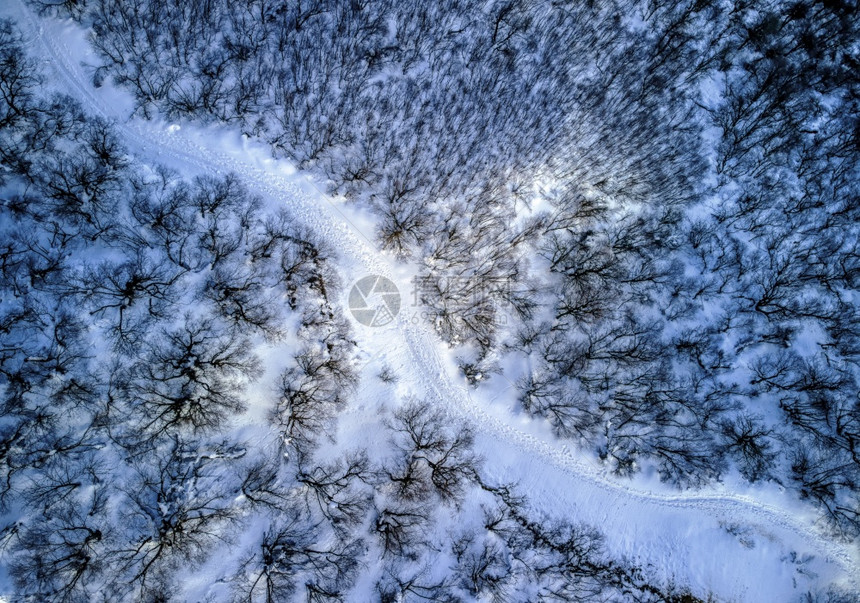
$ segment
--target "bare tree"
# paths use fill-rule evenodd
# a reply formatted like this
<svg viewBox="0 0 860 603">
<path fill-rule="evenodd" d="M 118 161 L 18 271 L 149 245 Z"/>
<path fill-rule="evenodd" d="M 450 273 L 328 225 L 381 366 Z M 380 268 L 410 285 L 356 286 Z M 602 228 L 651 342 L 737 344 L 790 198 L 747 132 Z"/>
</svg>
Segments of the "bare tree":
<svg viewBox="0 0 860 603">
<path fill-rule="evenodd" d="M 10 570 L 22 596 L 60 602 L 84 601 L 94 596 L 105 571 L 109 571 L 106 555 L 106 544 L 110 539 L 113 531 L 107 507 L 110 488 L 104 480 L 104 469 L 90 462 L 89 464 L 55 466 L 34 479 L 33 487 L 29 489 L 29 498 L 36 504 L 44 504 L 44 514 L 35 516 L 21 529 L 19 538 L 14 547 Z"/>
<path fill-rule="evenodd" d="M 393 443 L 395 454 L 392 464 L 383 470 L 390 481 L 397 496 L 406 501 L 425 500 L 428 493 L 435 493 L 442 501 L 456 503 L 461 499 L 468 484 L 474 480 L 479 460 L 476 454 L 472 451 L 473 435 L 470 428 L 459 426 L 451 430 L 443 414 L 420 401 L 413 401 L 396 411 L 390 425 L 393 435 Z"/>
<path fill-rule="evenodd" d="M 23 38 L 16 30 L 12 21 L 4 18 L 0 23 L 0 130 L 20 126 L 25 119 L 29 119 L 34 103 L 34 93 L 40 82 L 33 61 L 25 55 Z"/>
<path fill-rule="evenodd" d="M 272 603 L 289 599 L 304 587 L 306 597 L 310 600 L 336 600 L 342 598 L 346 590 L 352 585 L 357 569 L 357 557 L 362 553 L 363 547 L 361 540 L 343 539 L 332 545 L 325 545 L 320 541 L 323 534 L 309 517 L 293 508 L 288 507 L 280 509 L 270 523 L 255 549 L 247 556 L 232 579 L 235 583 L 236 601 L 261 602 Z"/>
<path fill-rule="evenodd" d="M 355 384 L 356 379 L 347 350 L 338 337 L 332 337 L 330 342 L 306 343 L 301 351 L 294 358 L 294 364 L 285 370 L 280 379 L 280 395 L 274 414 L 274 419 L 283 429 L 286 443 L 295 446 L 300 450 L 311 448 L 317 435 L 324 431 L 336 414 L 346 403 L 348 393 Z"/>
<path fill-rule="evenodd" d="M 133 438 L 143 434 L 148 438 L 169 437 L 184 430 L 200 432 L 213 430 L 221 425 L 230 416 L 243 410 L 245 405 L 240 395 L 243 386 L 260 375 L 259 360 L 251 353 L 249 341 L 230 329 L 219 325 L 210 319 L 197 320 L 188 315 L 180 328 L 160 331 L 157 337 L 145 341 L 144 352 L 136 362 L 126 369 L 120 369 L 118 376 L 124 392 L 116 411 L 124 413 L 122 421 L 117 418 L 116 425 L 127 424 Z M 137 421 L 129 422 L 127 416 L 137 417 Z"/>
<path fill-rule="evenodd" d="M 120 503 L 123 520 L 122 530 L 111 540 L 107 554 L 117 575 L 110 585 L 120 593 L 136 592 L 138 597 L 147 597 L 160 591 L 169 581 L 169 576 L 183 565 L 199 562 L 215 542 L 225 540 L 229 533 L 227 526 L 236 516 L 235 500 L 225 492 L 222 481 L 224 465 L 229 464 L 234 453 L 227 449 L 206 455 L 192 442 L 182 442 L 175 438 L 162 448 L 135 462 L 133 479 L 119 488 L 125 493 Z"/>
<path fill-rule="evenodd" d="M 363 451 L 346 455 L 331 463 L 321 465 L 300 456 L 298 462 L 297 482 L 307 487 L 305 497 L 309 512 L 317 512 L 328 520 L 336 531 L 342 534 L 346 534 L 365 518 L 372 501 L 372 491 L 368 488 L 373 476 L 367 454 Z"/>
</svg>

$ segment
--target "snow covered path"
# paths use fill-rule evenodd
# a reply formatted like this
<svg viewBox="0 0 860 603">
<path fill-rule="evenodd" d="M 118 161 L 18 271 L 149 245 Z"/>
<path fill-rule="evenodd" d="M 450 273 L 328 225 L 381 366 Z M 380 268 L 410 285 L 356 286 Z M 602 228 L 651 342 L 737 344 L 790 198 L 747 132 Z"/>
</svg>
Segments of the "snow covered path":
<svg viewBox="0 0 860 603">
<path fill-rule="evenodd" d="M 578 457 L 535 422 L 513 416 L 471 392 L 457 375 L 452 363 L 441 351 L 441 343 L 427 325 L 402 311 L 394 323 L 374 331 L 357 325 L 359 344 L 369 354 L 402 359 L 411 379 L 425 392 L 427 399 L 445 408 L 448 413 L 471 423 L 483 441 L 493 441 L 502 452 L 497 459 L 488 459 L 488 466 L 501 474 L 513 462 L 536 470 L 525 478 L 526 483 L 555 476 L 559 481 L 544 486 L 550 491 L 543 493 L 548 508 L 563 509 L 566 504 L 593 509 L 578 518 L 594 522 L 602 512 L 607 518 L 620 516 L 619 522 L 680 522 L 713 524 L 720 518 L 736 524 L 755 526 L 755 532 L 792 551 L 804 547 L 818 556 L 822 565 L 816 569 L 857 588 L 856 577 L 860 575 L 860 555 L 855 545 L 836 542 L 816 527 L 814 511 L 775 489 L 755 492 L 755 496 L 711 488 L 695 492 L 675 492 L 645 479 L 634 482 L 616 480 L 594 461 Z M 228 143 L 240 140 L 236 135 L 222 131 L 170 127 L 159 123 L 127 118 L 129 103 L 108 101 L 104 92 L 94 90 L 80 62 L 82 33 L 71 24 L 37 19 L 21 1 L 5 7 L 2 11 L 17 19 L 30 43 L 29 50 L 56 72 L 58 88 L 79 100 L 88 111 L 113 122 L 124 143 L 137 155 L 196 173 L 236 173 L 250 190 L 289 209 L 293 216 L 326 240 L 342 256 L 345 273 L 356 279 L 371 273 L 386 276 L 397 282 L 402 270 L 390 258 L 380 253 L 356 226 L 351 211 L 319 192 L 303 175 L 294 172 L 286 163 L 267 159 L 261 146 L 248 143 L 218 144 L 216 136 Z M 774 593 L 772 583 L 759 590 L 749 584 L 762 576 L 755 568 L 742 567 L 750 562 L 740 549 L 735 559 L 719 559 L 732 567 L 724 571 L 735 576 L 736 584 L 719 584 L 716 576 L 698 581 L 700 586 L 714 589 L 719 596 L 753 601 L 761 593 Z M 650 558 L 652 564 L 672 554 L 677 543 L 662 543 L 671 549 Z M 619 545 L 626 535 L 608 539 L 610 547 Z M 667 576 L 675 575 L 682 584 L 687 577 L 665 570 Z M 689 550 L 686 554 L 695 558 L 708 553 Z M 676 539 L 683 539 L 684 529 L 675 527 Z M 775 580 L 787 579 L 787 575 L 771 577 Z M 755 560 L 766 554 L 760 550 Z M 603 525 L 601 529 L 619 530 Z"/>
</svg>

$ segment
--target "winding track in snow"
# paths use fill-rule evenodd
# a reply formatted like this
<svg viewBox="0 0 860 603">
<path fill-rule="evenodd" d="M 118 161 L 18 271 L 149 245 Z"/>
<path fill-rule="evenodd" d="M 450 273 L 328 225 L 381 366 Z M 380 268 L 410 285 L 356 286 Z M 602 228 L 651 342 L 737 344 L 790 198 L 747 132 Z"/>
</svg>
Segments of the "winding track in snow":
<svg viewBox="0 0 860 603">
<path fill-rule="evenodd" d="M 156 160 L 161 155 L 204 172 L 237 174 L 249 190 L 284 205 L 298 221 L 309 227 L 343 255 L 359 263 L 367 274 L 378 274 L 392 278 L 392 263 L 379 253 L 324 194 L 310 195 L 284 176 L 199 144 L 178 132 L 168 132 L 149 122 L 127 118 L 105 104 L 94 92 L 83 69 L 57 33 L 65 25 L 55 20 L 43 22 L 20 0 L 17 4 L 19 26 L 30 44 L 29 51 L 50 64 L 65 85 L 62 90 L 82 103 L 86 110 L 112 123 L 116 132 L 128 147 Z M 750 496 L 712 491 L 663 493 L 639 489 L 608 477 L 595 465 L 575 458 L 563 444 L 535 437 L 488 413 L 479 402 L 474 401 L 468 388 L 458 383 L 440 359 L 438 352 L 439 340 L 425 324 L 412 321 L 401 312 L 397 319 L 397 329 L 428 394 L 451 414 L 466 420 L 478 430 L 520 450 L 524 454 L 539 458 L 576 479 L 611 495 L 659 506 L 696 509 L 704 514 L 718 513 L 740 520 L 744 518 L 799 534 L 825 556 L 839 564 L 856 591 L 860 567 L 855 545 L 835 541 L 815 527 L 783 508 L 758 501 Z"/>
</svg>

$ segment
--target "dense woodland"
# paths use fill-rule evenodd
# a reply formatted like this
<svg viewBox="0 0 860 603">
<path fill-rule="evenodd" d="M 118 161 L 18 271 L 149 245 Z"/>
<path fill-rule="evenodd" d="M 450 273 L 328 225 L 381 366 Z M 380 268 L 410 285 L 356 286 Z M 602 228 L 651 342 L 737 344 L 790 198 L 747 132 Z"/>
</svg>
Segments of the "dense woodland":
<svg viewBox="0 0 860 603">
<path fill-rule="evenodd" d="M 94 86 L 110 79 L 133 93 L 139 114 L 232 124 L 319 177 L 377 221 L 377 243 L 430 275 L 420 295 L 441 338 L 457 348 L 463 371 L 477 389 L 500 373 L 518 386 L 518 406 L 625 477 L 648 467 L 679 488 L 695 488 L 735 474 L 750 482 L 775 481 L 816 506 L 835 538 L 860 538 L 860 321 L 857 292 L 860 267 L 858 164 L 860 153 L 860 11 L 854 1 L 510 2 L 277 1 L 36 0 L 35 7 L 86 26 L 101 64 L 91 66 Z M 162 599 L 180 565 L 211 559 L 229 540 L 245 546 L 234 575 L 217 577 L 236 600 L 346 600 L 369 555 L 385 560 L 374 586 L 381 600 L 667 600 L 680 595 L 652 585 L 643 571 L 608 556 L 593 528 L 535 516 L 513 485 L 487 483 L 467 425 L 453 425 L 422 401 L 392 401 L 384 423 L 392 445 L 385 451 L 341 450 L 326 438 L 356 383 L 353 341 L 335 297 L 340 285 L 336 255 L 309 231 L 247 192 L 235 176 L 185 176 L 127 155 L 107 124 L 87 116 L 71 99 L 48 95 L 11 22 L 0 33 L 0 182 L 3 196 L 0 271 L 1 502 L 11 518 L 1 535 L 23 597 L 34 600 Z M 290 351 L 272 395 L 270 420 L 247 441 L 239 428 L 249 386 L 262 376 L 259 349 L 279 345 Z M 461 533 L 434 542 L 439 525 L 456 525 Z M 470 525 L 468 508 L 482 508 L 480 525 Z"/>
<path fill-rule="evenodd" d="M 609 556 L 597 529 L 536 513 L 514 485 L 485 480 L 469 426 L 453 422 L 422 400 L 394 400 L 381 408 L 380 429 L 389 446 L 346 450 L 332 439 L 333 425 L 357 381 L 351 328 L 332 304 L 340 287 L 334 254 L 282 210 L 274 211 L 245 190 L 233 175 L 186 177 L 128 154 L 105 122 L 91 117 L 68 96 L 39 94 L 43 83 L 12 22 L 0 22 L 2 196 L 0 266 L 2 296 L 0 502 L 3 513 L 0 552 L 20 601 L 184 601 L 188 568 L 209 568 L 217 601 L 349 601 L 357 580 L 369 581 L 378 600 L 464 601 L 483 596 L 518 600 L 591 600 L 595 597 L 664 601 L 683 595 L 682 587 L 654 586 L 640 568 Z M 259 354 L 277 350 L 284 358 L 262 421 L 243 421 L 251 385 L 263 375 Z M 379 378 L 390 384 L 397 378 L 390 370 Z"/>
</svg>

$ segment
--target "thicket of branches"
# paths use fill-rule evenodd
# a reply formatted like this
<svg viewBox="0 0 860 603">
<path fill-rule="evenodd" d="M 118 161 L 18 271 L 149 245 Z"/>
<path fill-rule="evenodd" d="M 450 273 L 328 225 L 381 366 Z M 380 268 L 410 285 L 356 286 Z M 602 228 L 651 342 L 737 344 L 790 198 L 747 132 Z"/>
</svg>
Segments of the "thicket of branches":
<svg viewBox="0 0 860 603">
<path fill-rule="evenodd" d="M 707 156 L 712 168 L 702 176 L 698 200 L 678 211 L 659 202 L 649 211 L 617 207 L 613 196 L 585 192 L 571 183 L 559 187 L 552 205 L 557 209 L 538 252 L 557 292 L 552 313 L 523 324 L 510 346 L 537 367 L 521 377 L 521 404 L 531 412 L 547 418 L 560 436 L 574 438 L 594 447 L 620 474 L 635 471 L 644 464 L 654 464 L 664 479 L 684 485 L 704 483 L 736 469 L 748 481 L 775 480 L 815 503 L 838 535 L 855 539 L 860 532 L 860 467 L 856 451 L 860 436 L 860 386 L 857 359 L 857 287 L 858 61 L 853 43 L 859 27 L 855 9 L 848 4 L 816 5 L 799 3 L 735 4 L 735 11 L 709 11 L 705 4 L 657 7 L 647 17 L 674 24 L 662 43 L 682 49 L 705 77 L 698 119 L 714 143 Z"/>
<path fill-rule="evenodd" d="M 693 196 L 693 181 L 701 172 L 699 129 L 687 119 L 695 107 L 693 87 L 711 65 L 696 58 L 683 18 L 666 9 L 636 32 L 627 26 L 632 7 L 610 0 L 574 7 L 551 2 L 443 2 L 430 5 L 395 2 L 211 2 L 181 9 L 160 0 L 133 3 L 102 0 L 59 8 L 91 27 L 90 39 L 102 62 L 93 69 L 96 85 L 109 77 L 132 91 L 143 116 L 157 110 L 166 115 L 232 123 L 272 144 L 273 150 L 326 177 L 330 189 L 368 207 L 377 216 L 379 246 L 416 259 L 449 284 L 424 289 L 421 296 L 446 341 L 475 345 L 472 361 L 490 368 L 502 315 L 493 300 L 502 300 L 517 317 L 532 315 L 535 302 L 528 293 L 530 243 L 549 228 L 539 220 L 523 220 L 519 213 L 533 201 L 538 183 L 559 180 L 576 183 L 580 190 L 611 196 L 617 203 L 674 207 Z M 35 3 L 57 11 L 56 3 Z"/>
</svg>

